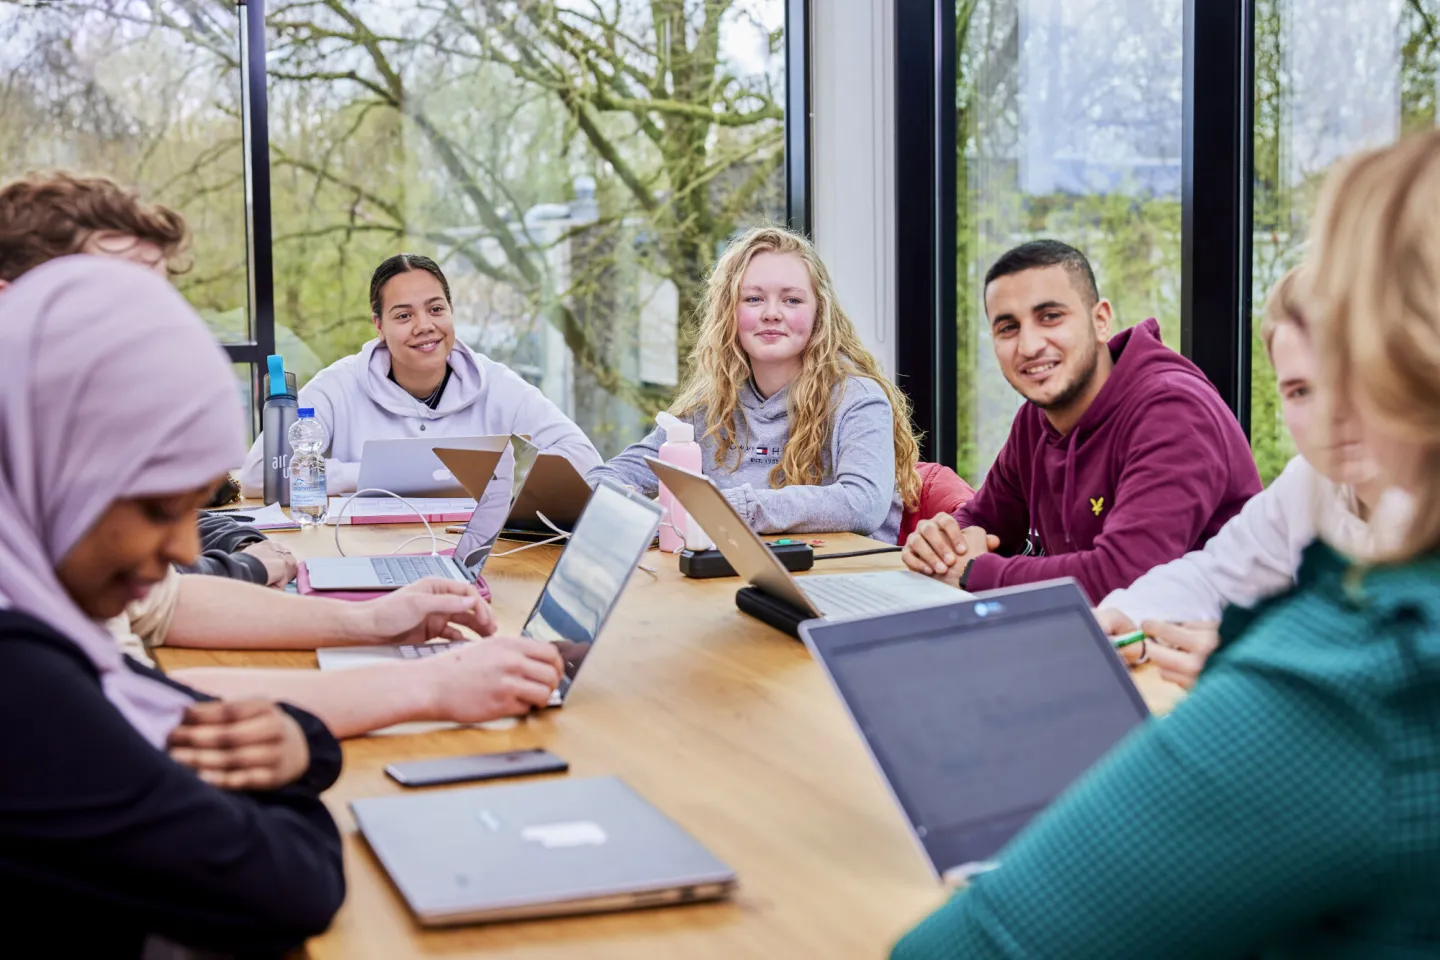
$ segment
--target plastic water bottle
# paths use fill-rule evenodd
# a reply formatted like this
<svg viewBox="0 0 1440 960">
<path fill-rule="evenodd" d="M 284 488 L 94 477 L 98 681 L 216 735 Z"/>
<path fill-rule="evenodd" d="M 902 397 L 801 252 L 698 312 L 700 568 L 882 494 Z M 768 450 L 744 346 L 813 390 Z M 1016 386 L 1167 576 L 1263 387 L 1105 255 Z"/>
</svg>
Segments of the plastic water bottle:
<svg viewBox="0 0 1440 960">
<path fill-rule="evenodd" d="M 288 438 L 292 451 L 289 466 L 290 515 L 303 528 L 320 523 L 324 518 L 328 504 L 324 451 L 327 439 L 325 428 L 315 417 L 313 408 L 299 408 L 297 418 L 288 430 Z"/>
</svg>

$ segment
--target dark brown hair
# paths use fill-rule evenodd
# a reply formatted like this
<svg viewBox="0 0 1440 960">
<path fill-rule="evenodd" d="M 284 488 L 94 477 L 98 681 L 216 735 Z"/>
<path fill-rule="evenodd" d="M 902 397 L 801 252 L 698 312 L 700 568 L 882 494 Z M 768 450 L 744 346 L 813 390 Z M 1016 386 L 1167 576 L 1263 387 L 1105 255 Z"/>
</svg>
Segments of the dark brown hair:
<svg viewBox="0 0 1440 960">
<path fill-rule="evenodd" d="M 0 187 L 0 280 L 13 281 L 28 271 L 52 259 L 81 252 L 89 238 L 96 233 L 113 232 L 155 244 L 163 253 L 171 273 L 178 273 L 189 267 L 175 262 L 189 244 L 189 229 L 182 214 L 163 205 L 143 202 L 135 192 L 106 177 L 85 177 L 61 171 L 29 173 Z"/>
<path fill-rule="evenodd" d="M 379 318 L 381 314 L 381 296 L 384 286 L 389 280 L 402 273 L 418 269 L 430 273 L 439 281 L 447 303 L 451 303 L 451 295 L 448 281 L 436 262 L 425 256 L 403 253 L 388 258 L 379 265 L 372 274 L 369 299 L 373 317 Z"/>
<path fill-rule="evenodd" d="M 984 279 L 985 289 L 996 279 L 1032 269 L 1054 266 L 1062 266 L 1070 276 L 1074 287 L 1081 294 L 1086 307 L 1093 307 L 1100 299 L 1093 270 L 1087 258 L 1078 249 L 1057 240 L 1043 239 L 1025 243 L 1002 254 L 988 270 Z"/>
</svg>

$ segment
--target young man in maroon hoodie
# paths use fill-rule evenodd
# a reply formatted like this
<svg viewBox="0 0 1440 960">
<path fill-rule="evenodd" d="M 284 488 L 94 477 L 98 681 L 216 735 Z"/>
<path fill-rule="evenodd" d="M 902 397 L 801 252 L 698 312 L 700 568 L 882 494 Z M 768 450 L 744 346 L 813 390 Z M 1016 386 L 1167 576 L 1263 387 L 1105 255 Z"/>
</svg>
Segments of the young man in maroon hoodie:
<svg viewBox="0 0 1440 960">
<path fill-rule="evenodd" d="M 1262 487 L 1245 435 L 1215 389 L 1194 364 L 1163 345 L 1154 318 L 1111 337 L 1112 305 L 1099 297 L 1091 266 L 1081 252 L 1056 240 L 1030 242 L 1005 253 L 987 272 L 984 297 L 997 359 L 1006 378 L 1027 401 L 1015 417 L 1010 434 L 977 495 L 959 511 L 921 522 L 906 542 L 903 556 L 909 568 L 973 591 L 1074 576 L 1093 601 L 1128 585 L 1151 568 L 1199 548 Z"/>
</svg>

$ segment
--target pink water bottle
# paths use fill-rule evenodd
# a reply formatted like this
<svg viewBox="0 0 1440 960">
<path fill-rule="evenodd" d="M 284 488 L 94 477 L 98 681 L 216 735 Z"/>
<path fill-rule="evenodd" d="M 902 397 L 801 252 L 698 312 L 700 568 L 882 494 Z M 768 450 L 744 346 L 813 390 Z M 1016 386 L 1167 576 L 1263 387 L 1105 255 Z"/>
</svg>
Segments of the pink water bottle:
<svg viewBox="0 0 1440 960">
<path fill-rule="evenodd" d="M 657 416 L 657 422 L 665 430 L 666 440 L 659 448 L 657 459 L 698 474 L 702 472 L 702 454 L 700 445 L 694 440 L 694 426 L 662 410 Z M 687 513 L 662 482 L 659 487 L 659 502 L 664 511 L 659 533 L 660 549 L 665 552 L 677 553 L 684 548 Z"/>
</svg>

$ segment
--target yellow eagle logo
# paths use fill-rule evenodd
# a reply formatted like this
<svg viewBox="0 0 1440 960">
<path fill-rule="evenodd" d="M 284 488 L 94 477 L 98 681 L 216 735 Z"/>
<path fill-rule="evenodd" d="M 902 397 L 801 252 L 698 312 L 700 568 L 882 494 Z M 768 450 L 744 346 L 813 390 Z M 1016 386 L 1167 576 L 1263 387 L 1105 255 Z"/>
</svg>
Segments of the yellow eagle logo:
<svg viewBox="0 0 1440 960">
<path fill-rule="evenodd" d="M 1102 512 L 1104 508 L 1104 497 L 1102 497 L 1089 499 L 1090 506 L 1094 515 L 1098 517 Z"/>
</svg>

